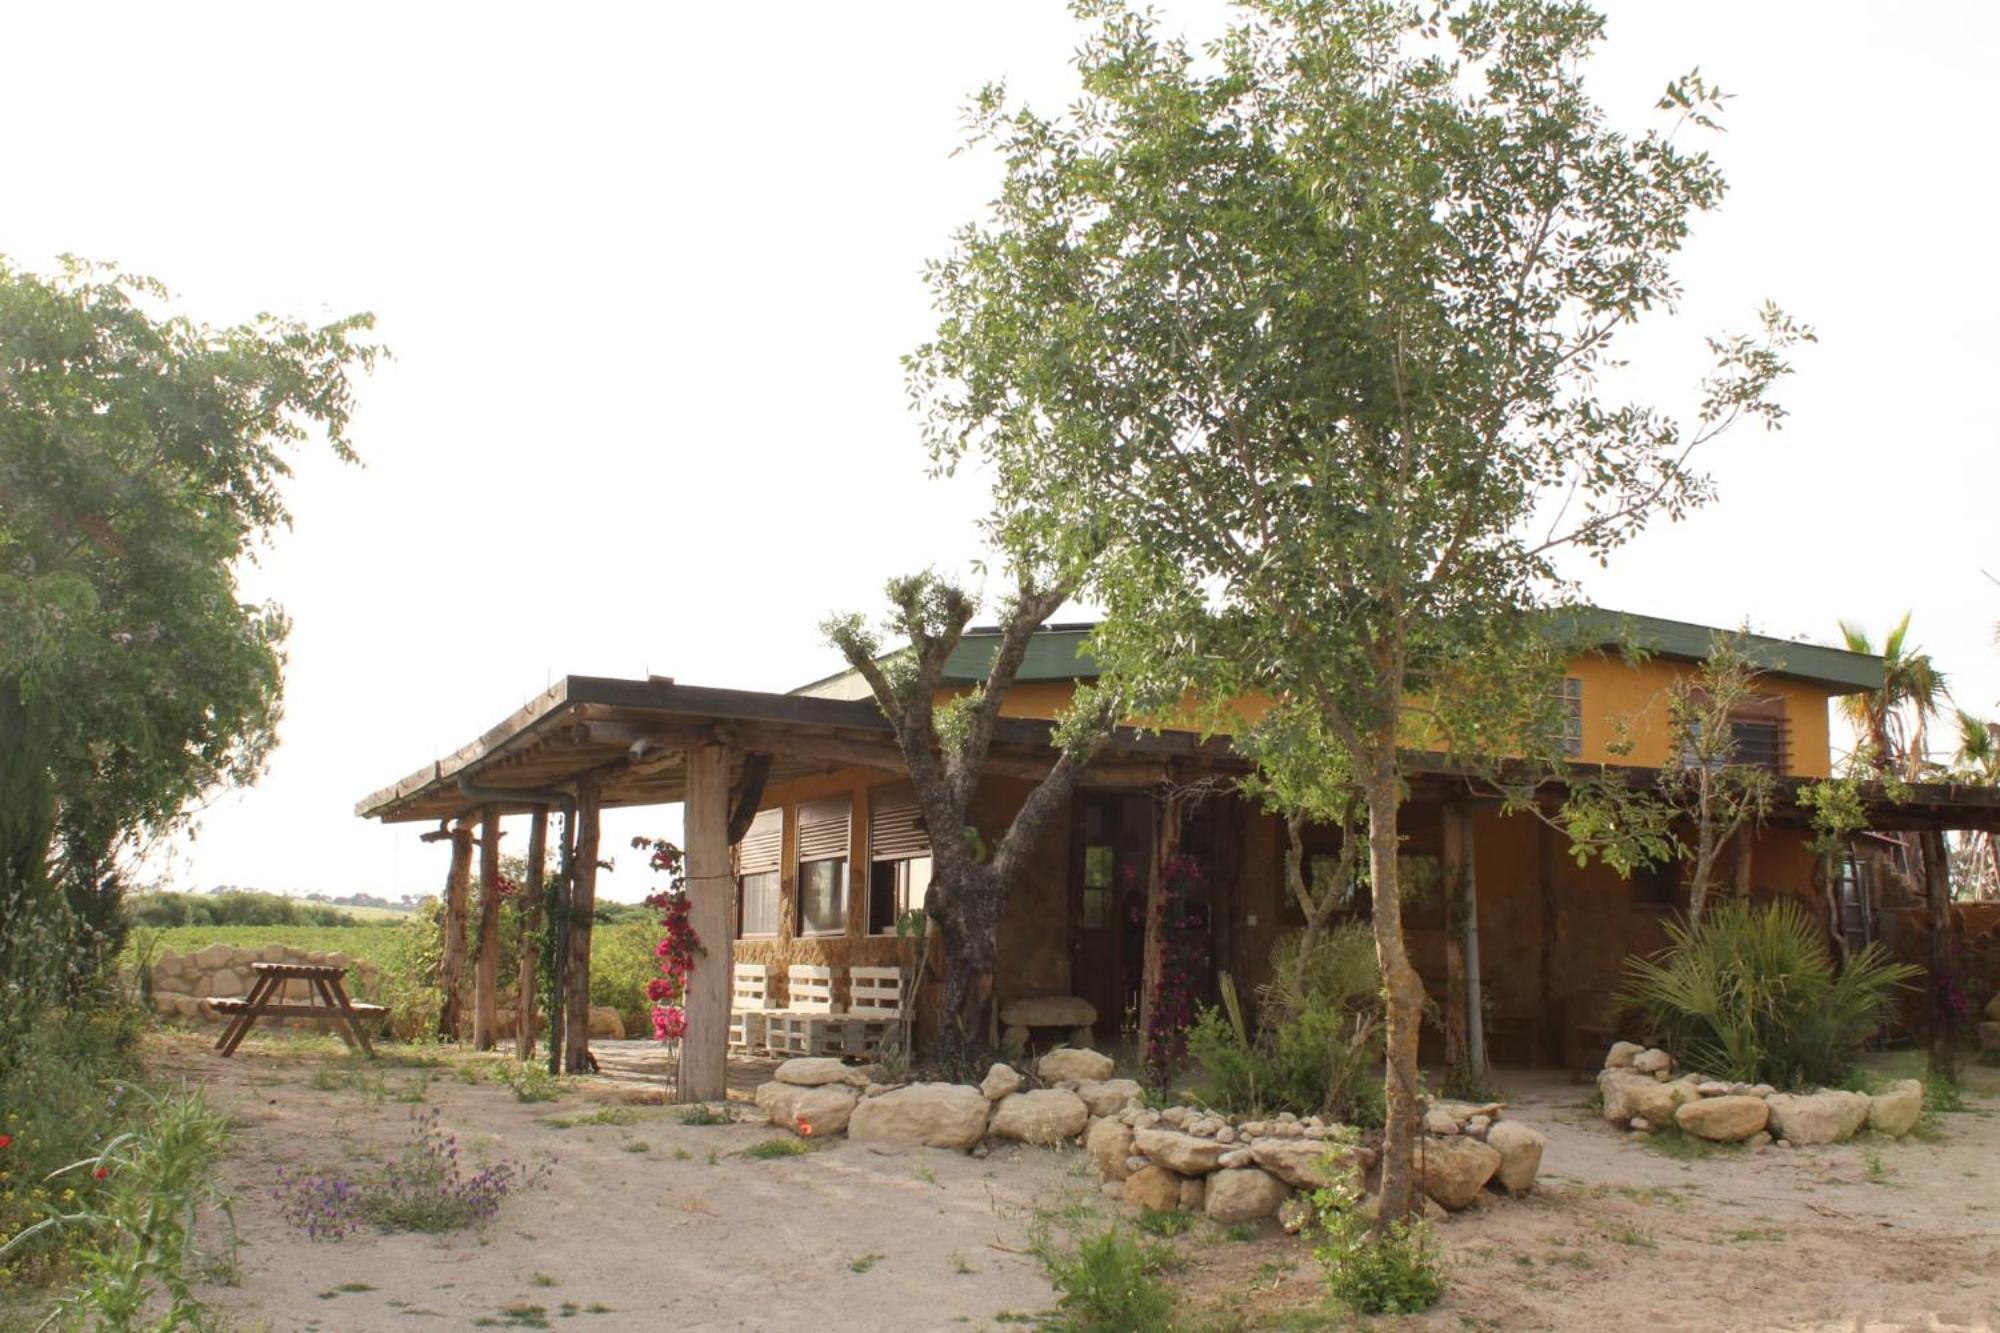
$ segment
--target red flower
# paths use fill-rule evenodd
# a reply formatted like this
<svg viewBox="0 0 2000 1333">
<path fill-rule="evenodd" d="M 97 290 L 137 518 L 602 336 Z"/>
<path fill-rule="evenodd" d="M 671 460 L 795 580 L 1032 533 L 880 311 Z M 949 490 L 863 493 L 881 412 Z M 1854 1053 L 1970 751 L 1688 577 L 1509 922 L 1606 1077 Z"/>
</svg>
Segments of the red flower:
<svg viewBox="0 0 2000 1333">
<path fill-rule="evenodd" d="M 108 1175 L 108 1168 L 102 1166 L 98 1166 L 93 1173 L 94 1178 L 101 1181 L 105 1179 Z"/>
<path fill-rule="evenodd" d="M 11 1147 L 13 1141 L 11 1135 L 0 1134 L 0 1150 L 4 1150 Z"/>
<path fill-rule="evenodd" d="M 812 1125 L 802 1117 L 797 1119 L 797 1127 L 798 1131 L 801 1136 L 810 1137 L 813 1133 Z"/>
</svg>

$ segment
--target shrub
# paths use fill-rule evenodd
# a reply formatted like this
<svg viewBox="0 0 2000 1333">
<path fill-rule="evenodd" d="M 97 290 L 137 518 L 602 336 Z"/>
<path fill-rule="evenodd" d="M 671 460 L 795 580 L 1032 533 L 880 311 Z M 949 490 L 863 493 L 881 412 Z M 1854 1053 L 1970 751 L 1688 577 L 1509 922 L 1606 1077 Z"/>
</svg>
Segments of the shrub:
<svg viewBox="0 0 2000 1333">
<path fill-rule="evenodd" d="M 361 1190 L 358 1209 L 363 1218 L 384 1229 L 438 1233 L 465 1229 L 490 1221 L 507 1194 L 537 1185 L 547 1172 L 547 1164 L 531 1169 L 504 1159 L 467 1177 L 460 1161 L 457 1138 L 442 1131 L 437 1108 L 427 1107 L 414 1112 L 412 1142 L 397 1161 L 385 1167 L 380 1183 Z"/>
<path fill-rule="evenodd" d="M 1059 1296 L 1060 1317 L 1052 1326 L 1070 1333 L 1139 1333 L 1169 1326 L 1172 1301 L 1159 1276 L 1171 1258 L 1165 1247 L 1147 1244 L 1113 1226 L 1100 1234 L 1084 1238 L 1073 1254 L 1057 1252 L 1045 1245 L 1039 1251 Z"/>
<path fill-rule="evenodd" d="M 1837 1084 L 1853 1070 L 1865 1041 L 1893 1011 L 1894 990 L 1918 974 L 1918 968 L 1896 963 L 1873 942 L 1853 955 L 1838 972 L 1821 931 L 1794 902 L 1783 901 L 1759 907 L 1724 902 L 1692 926 L 1668 925 L 1672 945 L 1651 958 L 1628 958 L 1622 1002 L 1644 1014 L 1652 1036 L 1689 1066 L 1725 1079 L 1799 1088 Z"/>
<path fill-rule="evenodd" d="M 654 950 L 662 934 L 657 922 L 643 921 L 595 926 L 592 933 L 590 1003 L 617 1010 L 628 1036 L 642 1036 L 651 1032 L 650 1003 L 647 997 L 647 984 L 660 975 Z"/>
<path fill-rule="evenodd" d="M 1441 1299 L 1445 1285 L 1436 1245 L 1427 1224 L 1419 1219 L 1403 1219 L 1378 1232 L 1356 1206 L 1358 1194 L 1351 1188 L 1315 1190 L 1312 1199 L 1321 1238 L 1313 1253 L 1324 1270 L 1331 1295 L 1357 1313 L 1414 1314 L 1430 1308 Z"/>
</svg>

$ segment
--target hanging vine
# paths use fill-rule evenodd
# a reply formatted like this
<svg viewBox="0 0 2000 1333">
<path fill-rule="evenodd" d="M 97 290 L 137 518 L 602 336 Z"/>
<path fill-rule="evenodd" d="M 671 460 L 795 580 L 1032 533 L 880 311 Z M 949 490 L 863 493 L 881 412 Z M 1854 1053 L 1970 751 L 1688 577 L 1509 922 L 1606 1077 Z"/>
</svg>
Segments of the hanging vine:
<svg viewBox="0 0 2000 1333">
<path fill-rule="evenodd" d="M 685 1001 L 696 958 L 707 953 L 690 920 L 691 903 L 686 891 L 685 857 L 681 848 L 666 839 L 641 837 L 632 839 L 633 847 L 649 852 L 649 868 L 670 878 L 666 888 L 645 898 L 646 905 L 660 911 L 663 934 L 654 949 L 661 975 L 648 982 L 647 995 L 653 1006 L 651 1016 L 655 1041 L 679 1041 L 687 1031 Z"/>
</svg>

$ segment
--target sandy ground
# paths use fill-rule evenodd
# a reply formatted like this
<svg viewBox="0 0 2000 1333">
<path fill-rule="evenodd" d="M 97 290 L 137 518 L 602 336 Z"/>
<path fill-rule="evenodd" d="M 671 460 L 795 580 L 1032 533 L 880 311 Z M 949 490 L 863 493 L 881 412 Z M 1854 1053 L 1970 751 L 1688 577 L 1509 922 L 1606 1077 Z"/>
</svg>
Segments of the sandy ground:
<svg viewBox="0 0 2000 1333">
<path fill-rule="evenodd" d="M 200 1292 L 250 1330 L 353 1330 L 548 1326 L 592 1333 L 642 1329 L 747 1330 L 983 1328 L 1026 1318 L 1054 1303 L 1039 1263 L 1026 1253 L 1034 1204 L 1078 1168 L 1079 1155 L 997 1151 L 987 1161 L 933 1149 L 884 1153 L 838 1140 L 807 1156 L 764 1161 L 740 1153 L 774 1134 L 764 1125 L 683 1126 L 672 1107 L 632 1107 L 633 1124 L 555 1127 L 553 1120 L 590 1115 L 600 1105 L 575 1091 L 553 1102 L 521 1103 L 504 1084 L 462 1082 L 456 1069 L 354 1068 L 348 1060 L 253 1040 L 227 1061 L 184 1043 L 168 1059 L 241 1119 L 241 1130 L 227 1170 L 241 1240 L 239 1285 L 203 1287 Z M 365 1178 L 409 1142 L 414 1097 L 421 1094 L 474 1160 L 555 1161 L 546 1183 L 508 1199 L 484 1232 L 445 1236 L 360 1234 L 314 1243 L 283 1219 L 270 1193 L 279 1167 Z"/>
<path fill-rule="evenodd" d="M 164 1056 L 242 1119 L 228 1171 L 242 1241 L 240 1284 L 202 1289 L 244 1328 L 552 1327 L 577 1329 L 932 1329 L 1016 1327 L 1053 1308 L 1055 1296 L 1028 1246 L 1036 1225 L 1087 1232 L 1119 1217 L 1078 1153 L 999 1149 L 987 1160 L 930 1150 L 886 1153 L 837 1140 L 808 1156 L 760 1162 L 741 1153 L 773 1132 L 761 1125 L 681 1126 L 674 1108 L 633 1107 L 633 1124 L 558 1127 L 552 1122 L 597 1110 L 587 1091 L 524 1105 L 500 1082 L 466 1082 L 462 1059 L 433 1070 L 382 1063 L 364 1070 L 320 1047 L 254 1041 L 227 1062 L 183 1041 Z M 1973 1069 L 1970 1112 L 1943 1117 L 1941 1139 L 1677 1159 L 1638 1145 L 1604 1125 L 1583 1105 L 1590 1088 L 1530 1074 L 1500 1078 L 1515 1115 L 1549 1135 L 1544 1174 L 1534 1197 L 1475 1208 L 1438 1228 L 1452 1280 L 1444 1304 L 1418 1319 L 1357 1321 L 1327 1311 L 1310 1247 L 1271 1228 L 1240 1240 L 1204 1222 L 1170 1242 L 1180 1260 L 1172 1276 L 1186 1327 L 1220 1332 L 1264 1328 L 1863 1330 L 2000 1329 L 2000 1071 Z M 485 1231 L 445 1237 L 370 1234 L 311 1244 L 280 1216 L 269 1190 L 279 1166 L 363 1178 L 402 1148 L 416 1097 L 437 1107 L 473 1159 L 556 1160 L 546 1184 L 510 1199 Z"/>
</svg>

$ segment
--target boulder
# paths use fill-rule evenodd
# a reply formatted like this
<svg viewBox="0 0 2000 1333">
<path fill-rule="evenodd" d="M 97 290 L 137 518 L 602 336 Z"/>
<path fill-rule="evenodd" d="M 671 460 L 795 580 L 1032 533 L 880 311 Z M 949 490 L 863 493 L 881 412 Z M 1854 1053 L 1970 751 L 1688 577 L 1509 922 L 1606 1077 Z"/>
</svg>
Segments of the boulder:
<svg viewBox="0 0 2000 1333">
<path fill-rule="evenodd" d="M 1503 1155 L 1491 1145 L 1462 1136 L 1449 1138 L 1432 1138 L 1421 1140 L 1422 1174 L 1425 1194 L 1448 1211 L 1459 1211 L 1474 1202 L 1486 1184 L 1497 1173 Z"/>
<path fill-rule="evenodd" d="M 1220 1157 L 1227 1147 L 1212 1140 L 1168 1129 L 1147 1127 L 1135 1131 L 1134 1142 L 1137 1151 L 1158 1163 L 1182 1174 L 1203 1174 L 1218 1169 Z"/>
<path fill-rule="evenodd" d="M 1025 1051 L 1031 1035 L 1029 1028 L 1016 1025 L 1006 1027 L 1002 1035 L 1001 1044 L 1003 1050 L 1017 1057 Z"/>
<path fill-rule="evenodd" d="M 185 994 L 189 991 L 190 983 L 186 975 L 177 969 L 169 971 L 157 966 L 153 971 L 152 984 L 153 992 L 157 995 L 164 993 Z"/>
<path fill-rule="evenodd" d="M 1073 1093 L 1058 1089 L 1042 1089 L 1008 1094 L 995 1105 L 988 1131 L 994 1137 L 1036 1144 L 1049 1145 L 1073 1139 L 1083 1131 L 1090 1116 L 1085 1103 Z"/>
<path fill-rule="evenodd" d="M 806 1085 L 771 1080 L 756 1089 L 756 1102 L 771 1124 L 815 1137 L 836 1136 L 847 1130 L 859 1100 L 858 1093 L 844 1084 Z"/>
<path fill-rule="evenodd" d="M 1133 1155 L 1133 1130 L 1116 1119 L 1098 1119 L 1090 1126 L 1085 1142 L 1085 1148 L 1103 1178 L 1113 1181 L 1122 1181 L 1129 1173 L 1126 1161 Z"/>
<path fill-rule="evenodd" d="M 1370 1163 L 1367 1150 L 1356 1147 L 1331 1146 L 1321 1142 L 1298 1139 L 1261 1138 L 1252 1141 L 1249 1148 L 1254 1163 L 1296 1189 L 1315 1189 L 1333 1186 L 1344 1181 L 1359 1183 L 1358 1178 Z"/>
<path fill-rule="evenodd" d="M 1605 1068 L 1627 1068 L 1631 1066 L 1635 1058 L 1644 1052 L 1645 1048 L 1635 1043 L 1623 1041 L 1619 1041 L 1612 1044 L 1605 1060 Z"/>
<path fill-rule="evenodd" d="M 979 1085 L 981 1093 L 990 1101 L 997 1101 L 1019 1091 L 1024 1081 L 1023 1076 L 1009 1064 L 995 1062 Z"/>
<path fill-rule="evenodd" d="M 1623 1128 L 1637 1116 L 1657 1125 L 1669 1122 L 1680 1104 L 1697 1099 L 1697 1081 L 1690 1078 L 1662 1083 L 1650 1076 L 1622 1069 L 1607 1068 L 1599 1073 L 1598 1082 L 1603 1101 L 1606 1121 Z"/>
<path fill-rule="evenodd" d="M 224 968 L 214 972 L 210 980 L 210 994 L 227 997 L 239 997 L 246 995 L 246 987 L 242 978 L 234 968 Z"/>
<path fill-rule="evenodd" d="M 1837 1090 L 1825 1090 L 1808 1095 L 1777 1094 L 1765 1099 L 1769 1112 L 1771 1130 L 1780 1138 L 1798 1146 L 1840 1142 L 1852 1137 L 1867 1121 L 1871 1105 L 1870 1098 L 1863 1094 Z"/>
<path fill-rule="evenodd" d="M 1869 1098 L 1870 1106 L 1867 1122 L 1869 1128 L 1891 1137 L 1902 1137 L 1915 1128 L 1923 1109 L 1924 1090 L 1921 1081 L 1914 1079 L 1896 1081 L 1888 1091 Z"/>
<path fill-rule="evenodd" d="M 1133 1079 L 1116 1078 L 1081 1081 L 1075 1090 L 1090 1109 L 1091 1115 L 1118 1115 L 1139 1102 L 1142 1095 L 1141 1085 Z"/>
<path fill-rule="evenodd" d="M 1206 1198 L 1205 1177 L 1192 1177 L 1182 1181 L 1179 1190 L 1178 1206 L 1183 1212 L 1196 1213 L 1203 1211 Z"/>
<path fill-rule="evenodd" d="M 1314 1219 L 1314 1211 L 1310 1201 L 1295 1195 L 1282 1203 L 1277 1211 L 1277 1218 L 1282 1229 L 1288 1234 L 1297 1234 L 1305 1229 Z"/>
<path fill-rule="evenodd" d="M 1068 1039 L 1070 1045 L 1080 1048 L 1086 1048 L 1091 1047 L 1096 1038 L 1094 1027 L 1088 1026 L 1079 1026 L 1070 1030 Z"/>
<path fill-rule="evenodd" d="M 1648 1073 L 1670 1072 L 1673 1067 L 1672 1057 L 1665 1051 L 1657 1048 L 1653 1048 L 1643 1051 L 1632 1059 L 1631 1066 L 1635 1072 Z"/>
<path fill-rule="evenodd" d="M 622 1040 L 626 1037 L 624 1026 L 617 1010 L 612 1008 L 600 1006 L 591 1006 L 589 1010 L 589 1037 L 595 1039 Z"/>
<path fill-rule="evenodd" d="M 1275 1215 L 1278 1209 L 1292 1193 L 1291 1188 L 1278 1178 L 1258 1167 L 1219 1170 L 1206 1178 L 1204 1211 L 1211 1220 L 1226 1225 L 1255 1221 Z"/>
<path fill-rule="evenodd" d="M 866 1071 L 845 1065 L 840 1059 L 829 1057 L 797 1057 L 782 1061 L 774 1072 L 774 1076 L 778 1081 L 802 1087 L 842 1084 L 857 1087 L 865 1086 L 869 1081 Z"/>
<path fill-rule="evenodd" d="M 1675 1122 L 1685 1132 L 1695 1137 L 1716 1142 L 1735 1142 L 1747 1139 L 1764 1130 L 1770 1115 L 1769 1104 L 1763 1099 L 1746 1095 L 1725 1095 L 1691 1101 L 1679 1107 L 1675 1114 Z"/>
<path fill-rule="evenodd" d="M 1172 1171 L 1157 1165 L 1149 1165 L 1128 1175 L 1124 1183 L 1123 1197 L 1128 1203 L 1161 1212 L 1172 1211 L 1179 1207 L 1180 1187 L 1183 1177 Z"/>
<path fill-rule="evenodd" d="M 1036 1027 L 1093 1028 L 1098 1016 L 1094 1005 L 1085 999 L 1068 995 L 1046 995 L 1014 999 L 1001 1007 L 1000 1022 L 1011 1027 L 1032 1028 Z"/>
<path fill-rule="evenodd" d="M 855 1109 L 847 1130 L 853 1141 L 969 1150 L 985 1136 L 991 1104 L 976 1087 L 942 1083 L 915 1083 L 892 1092 L 862 1100 Z"/>
<path fill-rule="evenodd" d="M 1447 1111 L 1439 1107 L 1433 1107 L 1426 1111 L 1423 1120 L 1423 1129 L 1431 1134 L 1442 1137 L 1449 1137 L 1459 1134 L 1460 1128 L 1458 1121 Z"/>
<path fill-rule="evenodd" d="M 1510 1193 L 1518 1195 L 1533 1189 L 1547 1140 L 1541 1133 L 1517 1121 L 1501 1120 L 1490 1125 L 1484 1139 L 1485 1145 L 1499 1153 L 1500 1159 L 1494 1178 Z"/>
<path fill-rule="evenodd" d="M 1058 1047 L 1042 1056 L 1038 1063 L 1037 1072 L 1044 1083 L 1053 1084 L 1066 1080 L 1081 1082 L 1108 1080 L 1113 1073 L 1114 1063 L 1111 1057 L 1090 1049 L 1066 1047 Z"/>
<path fill-rule="evenodd" d="M 229 946 L 221 944 L 213 944 L 202 949 L 191 955 L 191 962 L 198 971 L 210 972 L 225 967 L 232 961 L 233 953 Z"/>
</svg>

